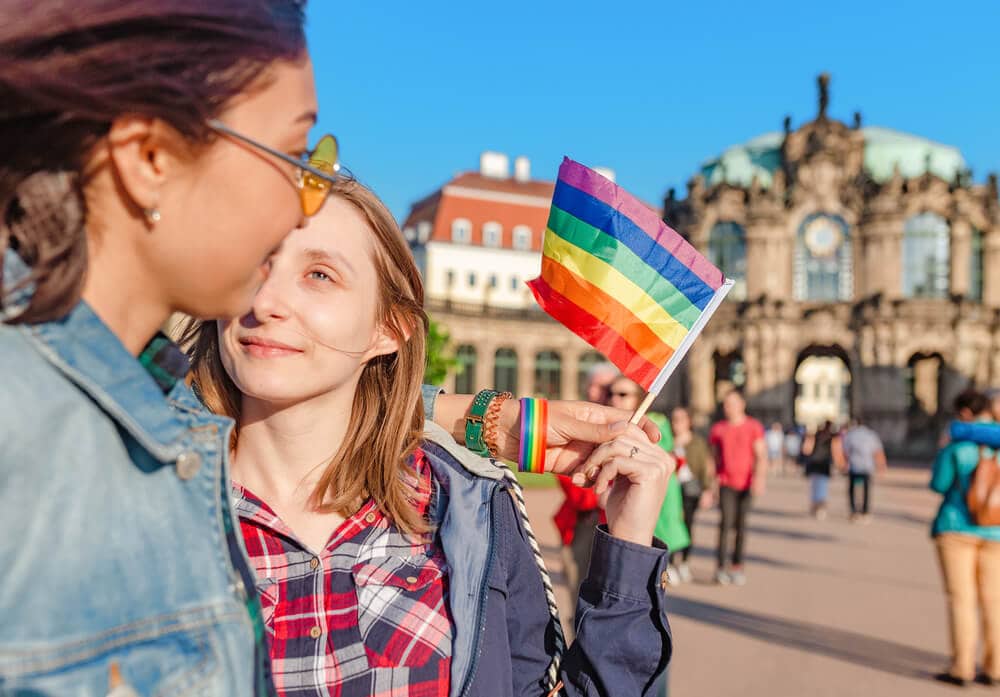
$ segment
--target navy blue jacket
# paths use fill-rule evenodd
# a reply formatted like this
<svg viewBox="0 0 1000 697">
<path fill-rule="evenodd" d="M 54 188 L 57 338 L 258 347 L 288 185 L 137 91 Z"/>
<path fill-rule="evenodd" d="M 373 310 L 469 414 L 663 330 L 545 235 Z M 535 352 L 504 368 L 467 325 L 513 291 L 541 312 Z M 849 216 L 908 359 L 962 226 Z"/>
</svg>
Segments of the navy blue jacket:
<svg viewBox="0 0 1000 697">
<path fill-rule="evenodd" d="M 545 598 L 542 579 L 501 465 L 476 457 L 457 444 L 440 428 L 429 423 L 423 449 L 434 471 L 437 489 L 432 515 L 449 567 L 449 601 L 455 626 L 450 697 L 536 697 L 547 694 L 543 684 L 555 645 L 555 631 Z M 652 695 L 655 680 L 665 669 L 673 647 L 664 606 L 665 596 L 663 579 L 668 553 L 664 544 L 648 547 L 612 538 L 603 528 L 597 532 L 589 573 L 583 581 L 577 611 L 576 641 L 565 651 L 560 674 L 565 686 L 562 694 L 574 697 Z"/>
</svg>

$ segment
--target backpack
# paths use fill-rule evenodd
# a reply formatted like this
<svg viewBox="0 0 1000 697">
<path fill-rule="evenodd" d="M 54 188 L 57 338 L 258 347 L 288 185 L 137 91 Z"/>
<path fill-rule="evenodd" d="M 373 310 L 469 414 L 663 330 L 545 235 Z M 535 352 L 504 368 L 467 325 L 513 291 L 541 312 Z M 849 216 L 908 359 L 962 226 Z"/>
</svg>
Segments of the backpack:
<svg viewBox="0 0 1000 697">
<path fill-rule="evenodd" d="M 980 458 L 972 478 L 970 487 L 966 497 L 966 502 L 976 526 L 1000 526 L 1000 462 L 995 451 L 991 457 L 986 448 L 980 448 Z"/>
</svg>

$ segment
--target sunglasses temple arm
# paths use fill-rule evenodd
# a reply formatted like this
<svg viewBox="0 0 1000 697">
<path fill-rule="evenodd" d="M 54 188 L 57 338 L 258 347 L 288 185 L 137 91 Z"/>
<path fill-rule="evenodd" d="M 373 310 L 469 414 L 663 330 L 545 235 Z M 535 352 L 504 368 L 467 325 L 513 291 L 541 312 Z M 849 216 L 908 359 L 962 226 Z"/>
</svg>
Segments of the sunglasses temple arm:
<svg viewBox="0 0 1000 697">
<path fill-rule="evenodd" d="M 283 153 L 233 130 L 221 122 L 213 119 L 208 121 L 208 125 L 215 130 L 259 149 L 283 161 L 301 169 L 319 178 L 332 183 L 338 182 L 339 178 L 309 165 L 287 154 Z"/>
</svg>

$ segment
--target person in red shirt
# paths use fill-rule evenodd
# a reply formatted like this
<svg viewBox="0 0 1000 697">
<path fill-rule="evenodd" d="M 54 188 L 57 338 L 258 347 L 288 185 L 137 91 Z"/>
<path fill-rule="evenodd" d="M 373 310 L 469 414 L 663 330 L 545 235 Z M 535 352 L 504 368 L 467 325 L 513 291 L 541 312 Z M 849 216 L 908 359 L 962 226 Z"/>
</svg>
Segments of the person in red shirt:
<svg viewBox="0 0 1000 697">
<path fill-rule="evenodd" d="M 709 441 L 715 457 L 717 473 L 718 498 L 721 512 L 718 542 L 716 582 L 722 585 L 743 585 L 747 580 L 742 566 L 746 534 L 746 520 L 753 495 L 764 494 L 768 464 L 762 423 L 746 414 L 746 403 L 741 391 L 733 390 L 726 395 L 723 402 L 724 419 L 715 423 L 710 430 Z M 730 528 L 735 529 L 735 541 L 731 556 L 731 566 L 726 567 L 729 533 Z"/>
</svg>

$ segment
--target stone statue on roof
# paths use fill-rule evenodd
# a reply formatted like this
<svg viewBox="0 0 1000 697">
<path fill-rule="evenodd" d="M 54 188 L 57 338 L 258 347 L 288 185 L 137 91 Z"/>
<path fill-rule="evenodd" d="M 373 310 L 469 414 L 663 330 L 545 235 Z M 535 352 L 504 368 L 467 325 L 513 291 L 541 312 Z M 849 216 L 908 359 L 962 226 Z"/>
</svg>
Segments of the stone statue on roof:
<svg viewBox="0 0 1000 697">
<path fill-rule="evenodd" d="M 830 74 L 825 72 L 819 75 L 817 80 L 819 91 L 819 113 L 818 118 L 822 120 L 826 118 L 829 101 L 829 92 Z"/>
</svg>

